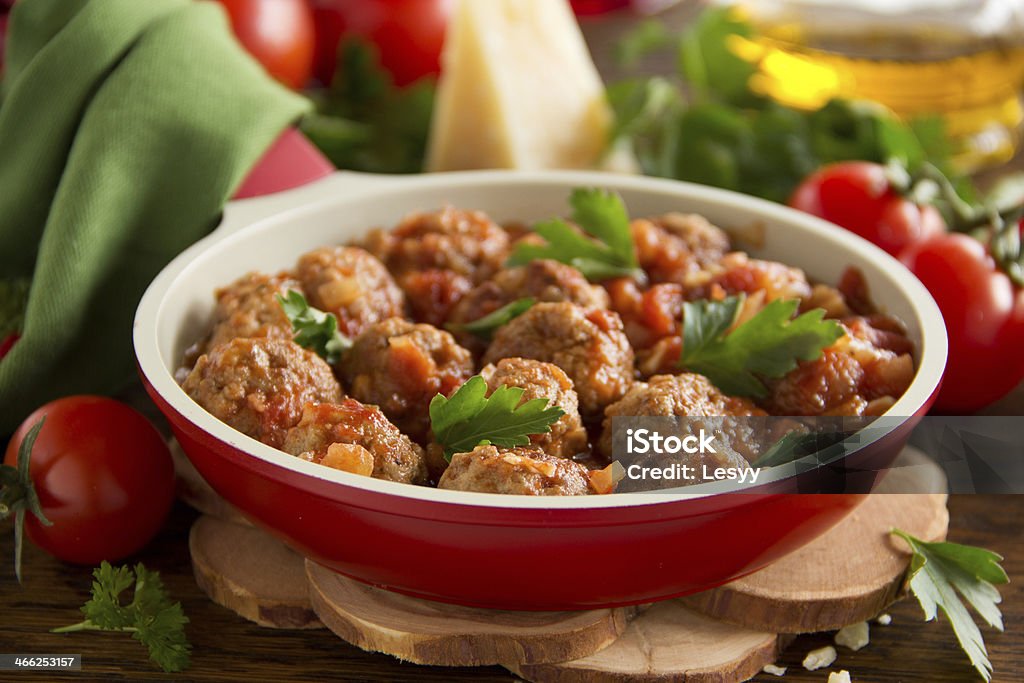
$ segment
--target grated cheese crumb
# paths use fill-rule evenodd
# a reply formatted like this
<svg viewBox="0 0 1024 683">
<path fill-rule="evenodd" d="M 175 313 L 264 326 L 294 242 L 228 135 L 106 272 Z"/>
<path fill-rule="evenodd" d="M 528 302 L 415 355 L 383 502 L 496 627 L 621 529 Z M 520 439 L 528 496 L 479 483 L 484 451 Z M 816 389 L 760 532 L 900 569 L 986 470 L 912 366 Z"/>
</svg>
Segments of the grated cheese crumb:
<svg viewBox="0 0 1024 683">
<path fill-rule="evenodd" d="M 877 617 L 876 621 L 879 625 L 886 626 L 890 625 L 892 622 L 892 617 L 887 613 L 883 613 Z"/>
<path fill-rule="evenodd" d="M 849 672 L 845 670 L 842 670 L 838 672 L 830 672 L 829 677 L 827 683 L 851 683 L 851 680 Z"/>
<path fill-rule="evenodd" d="M 869 626 L 867 622 L 860 622 L 855 624 L 849 625 L 839 630 L 836 634 L 834 640 L 837 645 L 843 646 L 855 651 L 859 650 L 866 646 L 870 641 L 869 630 Z"/>
<path fill-rule="evenodd" d="M 787 668 L 778 666 L 774 664 L 768 664 L 763 667 L 762 671 L 767 674 L 769 674 L 780 677 L 785 675 Z"/>
<path fill-rule="evenodd" d="M 834 663 L 837 657 L 837 653 L 834 647 L 830 646 L 827 646 L 811 651 L 807 654 L 802 663 L 805 669 L 812 671 L 827 667 Z"/>
</svg>

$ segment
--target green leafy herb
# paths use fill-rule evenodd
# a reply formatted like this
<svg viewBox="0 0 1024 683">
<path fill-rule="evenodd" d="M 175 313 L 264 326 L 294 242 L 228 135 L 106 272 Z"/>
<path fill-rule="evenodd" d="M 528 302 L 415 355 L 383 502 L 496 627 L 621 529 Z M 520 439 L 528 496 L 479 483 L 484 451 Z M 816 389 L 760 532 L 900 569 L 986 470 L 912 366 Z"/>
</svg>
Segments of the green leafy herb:
<svg viewBox="0 0 1024 683">
<path fill-rule="evenodd" d="M 961 596 L 971 605 L 988 625 L 998 630 L 1003 631 L 1002 616 L 998 608 L 1001 598 L 995 585 L 1008 583 L 1009 579 L 999 563 L 1003 558 L 998 554 L 981 548 L 946 542 L 932 543 L 924 542 L 899 529 L 894 529 L 890 532 L 906 541 L 913 553 L 906 581 L 924 611 L 926 622 L 935 619 L 939 608 L 946 615 L 962 648 L 979 674 L 987 681 L 991 680 L 992 669 L 981 632 L 967 608 L 961 600 Z"/>
<path fill-rule="evenodd" d="M 114 568 L 105 560 L 93 573 L 91 597 L 81 609 L 86 618 L 82 622 L 52 630 L 53 634 L 95 630 L 128 632 L 147 648 L 151 659 L 166 672 L 180 672 L 190 664 L 190 647 L 183 628 L 189 621 L 178 602 L 171 603 L 158 572 L 148 570 L 140 562 L 133 570 L 126 566 Z M 120 596 L 134 584 L 132 600 L 125 604 Z"/>
<path fill-rule="evenodd" d="M 614 47 L 614 57 L 619 65 L 626 68 L 633 68 L 647 56 L 671 44 L 671 36 L 664 22 L 652 18 L 639 23 L 619 40 Z"/>
<path fill-rule="evenodd" d="M 17 466 L 0 465 L 0 519 L 7 519 L 12 513 L 14 517 L 15 547 L 14 552 L 15 575 L 20 584 L 22 578 L 21 569 L 25 514 L 29 512 L 34 515 L 39 522 L 47 526 L 53 525 L 43 512 L 29 471 L 31 454 L 36 440 L 47 418 L 43 417 L 29 429 L 18 449 Z"/>
<path fill-rule="evenodd" d="M 642 279 L 643 273 L 639 268 L 631 235 L 627 210 L 620 197 L 610 190 L 576 188 L 569 199 L 573 210 L 571 218 L 586 234 L 582 234 L 572 226 L 559 218 L 534 224 L 533 230 L 546 241 L 546 245 L 519 244 L 509 259 L 509 265 L 521 265 L 537 259 L 552 259 L 575 267 L 592 282 L 623 276 Z"/>
<path fill-rule="evenodd" d="M 526 297 L 515 300 L 472 322 L 458 324 L 452 323 L 446 325 L 447 329 L 454 331 L 466 331 L 486 340 L 490 340 L 497 329 L 498 329 L 525 312 L 537 302 L 534 298 Z"/>
<path fill-rule="evenodd" d="M 693 24 L 682 34 L 679 46 L 679 69 L 681 74 L 700 99 L 718 98 L 730 104 L 749 105 L 755 100 L 748 87 L 749 78 L 755 73 L 755 67 L 734 52 L 731 43 L 737 37 L 749 38 L 753 33 L 751 26 L 738 18 L 737 14 L 730 8 L 719 8 L 703 12 Z"/>
<path fill-rule="evenodd" d="M 521 403 L 524 391 L 521 387 L 499 386 L 488 398 L 486 381 L 478 375 L 471 378 L 448 399 L 439 393 L 431 400 L 429 411 L 434 439 L 444 447 L 444 456 L 448 461 L 456 453 L 470 451 L 479 445 L 493 445 L 507 447 L 528 445 L 530 435 L 550 432 L 550 426 L 564 414 L 564 410 L 549 405 L 549 400 L 542 398 L 532 399 Z"/>
<path fill-rule="evenodd" d="M 712 8 L 705 11 L 678 39 L 680 77 L 686 84 L 686 91 L 664 78 L 634 79 L 610 85 L 607 94 L 618 119 L 610 147 L 624 145 L 631 148 L 645 173 L 727 188 L 785 203 L 801 180 L 822 165 L 852 159 L 884 163 L 895 159 L 913 171 L 927 161 L 949 174 L 951 149 L 942 120 L 934 116 L 905 122 L 877 104 L 837 99 L 812 112 L 786 107 L 751 91 L 750 82 L 757 65 L 737 52 L 737 45 L 756 36 L 752 27 L 729 8 Z M 958 190 L 969 184 L 956 180 Z"/>
<path fill-rule="evenodd" d="M 27 302 L 29 287 L 29 281 L 25 279 L 0 279 L 0 341 L 12 334 L 19 333 L 23 326 L 23 317 Z"/>
<path fill-rule="evenodd" d="M 394 85 L 388 72 L 381 67 L 376 49 L 373 45 L 357 39 L 343 41 L 339 48 L 339 63 L 334 80 L 327 91 L 314 96 L 318 112 L 300 122 L 302 130 L 338 168 L 383 173 L 413 173 L 422 171 L 433 106 L 434 86 L 432 81 L 422 80 L 403 88 Z"/>
<path fill-rule="evenodd" d="M 276 298 L 290 321 L 295 332 L 294 341 L 302 347 L 312 350 L 330 364 L 336 364 L 340 359 L 342 354 L 351 347 L 353 342 L 339 332 L 337 318 L 332 314 L 321 311 L 309 305 L 304 296 L 296 290 L 289 290 L 286 298 L 278 294 Z"/>
<path fill-rule="evenodd" d="M 814 360 L 827 347 L 845 334 L 841 325 L 833 320 L 823 320 L 824 310 L 816 309 L 792 318 L 800 303 L 795 300 L 776 300 L 769 303 L 750 319 L 726 333 L 736 319 L 743 302 L 743 297 L 730 297 L 721 302 L 701 301 L 684 303 L 683 332 L 683 350 L 679 366 L 704 375 L 724 392 L 732 395 L 762 397 L 767 393 L 761 377 L 776 378 L 784 375 L 796 367 L 798 360 Z"/>
</svg>

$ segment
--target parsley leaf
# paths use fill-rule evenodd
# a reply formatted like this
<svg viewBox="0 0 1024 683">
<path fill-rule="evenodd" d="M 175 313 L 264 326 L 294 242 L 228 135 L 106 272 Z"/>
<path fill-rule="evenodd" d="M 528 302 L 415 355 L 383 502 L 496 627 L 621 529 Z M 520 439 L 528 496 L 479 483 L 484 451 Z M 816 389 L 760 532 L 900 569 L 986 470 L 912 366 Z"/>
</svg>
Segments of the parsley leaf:
<svg viewBox="0 0 1024 683">
<path fill-rule="evenodd" d="M 732 8 L 716 8 L 702 12 L 698 18 L 682 35 L 679 47 L 679 70 L 684 79 L 701 99 L 710 99 L 713 95 L 733 105 L 748 105 L 757 100 L 748 87 L 748 82 L 757 69 L 753 64 L 739 56 L 732 48 L 736 37 L 749 38 L 754 34 L 751 25 L 741 20 Z"/>
<path fill-rule="evenodd" d="M 52 629 L 53 634 L 94 630 L 119 631 L 128 633 L 146 647 L 152 660 L 166 672 L 180 672 L 190 664 L 190 649 L 183 627 L 189 622 L 178 602 L 171 603 L 158 572 L 147 570 L 140 562 L 133 570 L 126 566 L 115 568 L 105 561 L 93 573 L 91 597 L 81 609 L 87 619 L 69 626 Z M 123 604 L 120 596 L 134 584 L 134 593 L 131 602 Z"/>
<path fill-rule="evenodd" d="M 962 648 L 979 674 L 987 681 L 991 680 L 992 670 L 981 632 L 960 597 L 964 597 L 988 625 L 998 630 L 1003 631 L 1002 617 L 998 608 L 1001 598 L 994 584 L 1006 584 L 1009 580 L 999 562 L 1004 558 L 986 549 L 947 542 L 932 543 L 924 542 L 899 529 L 894 529 L 890 532 L 906 541 L 913 553 L 906 581 L 924 611 L 926 622 L 935 619 L 939 608 L 946 615 Z"/>
<path fill-rule="evenodd" d="M 571 218 L 586 234 L 581 233 L 560 218 L 536 223 L 532 229 L 547 242 L 543 245 L 519 243 L 508 260 L 508 265 L 522 265 L 536 259 L 551 259 L 576 267 L 588 280 L 597 281 L 618 277 L 643 278 L 643 271 L 639 269 L 631 234 L 627 210 L 620 197 L 610 190 L 577 188 L 572 193 L 569 200 L 573 210 Z"/>
<path fill-rule="evenodd" d="M 513 301 L 474 321 L 466 323 L 449 323 L 445 327 L 452 331 L 463 331 L 471 333 L 485 340 L 490 340 L 497 329 L 505 325 L 515 318 L 524 313 L 536 303 L 535 298 L 525 297 Z"/>
<path fill-rule="evenodd" d="M 333 365 L 339 361 L 342 354 L 352 346 L 352 341 L 339 332 L 337 318 L 333 315 L 310 306 L 304 296 L 299 291 L 289 290 L 287 297 L 276 295 L 277 300 L 291 323 L 295 333 L 294 341 L 301 346 L 314 351 L 328 363 Z"/>
<path fill-rule="evenodd" d="M 314 95 L 318 113 L 306 117 L 300 124 L 303 132 L 338 168 L 381 173 L 413 173 L 422 172 L 433 107 L 434 83 L 426 78 L 404 87 L 395 86 L 389 73 L 381 66 L 376 46 L 359 39 L 348 39 L 339 46 L 338 67 L 328 90 Z"/>
<path fill-rule="evenodd" d="M 478 445 L 494 445 L 504 447 L 529 445 L 529 435 L 550 432 L 550 426 L 565 414 L 561 408 L 549 406 L 549 400 L 542 398 L 532 399 L 520 404 L 524 391 L 521 387 L 499 386 L 488 398 L 486 381 L 478 375 L 471 378 L 449 398 L 437 393 L 428 406 L 432 430 L 436 441 L 443 446 L 445 459 L 449 461 L 455 453 L 472 451 Z"/>
<path fill-rule="evenodd" d="M 822 350 L 846 334 L 841 325 L 835 321 L 823 319 L 824 310 L 816 309 L 793 318 L 800 302 L 793 300 L 776 300 L 769 303 L 753 317 L 726 334 L 739 312 L 744 297 L 730 297 L 720 302 L 700 301 L 684 303 L 683 332 L 683 349 L 679 366 L 704 375 L 724 392 L 731 395 L 761 397 L 767 393 L 761 377 L 779 378 L 795 368 L 798 360 L 812 360 L 819 357 Z"/>
</svg>

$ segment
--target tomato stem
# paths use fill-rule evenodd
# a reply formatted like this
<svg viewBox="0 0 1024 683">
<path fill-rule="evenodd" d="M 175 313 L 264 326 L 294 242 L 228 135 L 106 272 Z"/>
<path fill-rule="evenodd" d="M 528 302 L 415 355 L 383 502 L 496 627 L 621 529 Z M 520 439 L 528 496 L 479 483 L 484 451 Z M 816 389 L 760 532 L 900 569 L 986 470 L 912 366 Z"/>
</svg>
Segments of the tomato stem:
<svg viewBox="0 0 1024 683">
<path fill-rule="evenodd" d="M 0 480 L 2 484 L 0 491 L 0 519 L 6 518 L 13 512 L 15 516 L 14 530 L 15 534 L 15 550 L 14 554 L 15 572 L 19 585 L 22 579 L 21 570 L 25 512 L 31 512 L 39 522 L 47 526 L 53 525 L 43 512 L 29 472 L 31 453 L 36 440 L 46 418 L 43 417 L 29 429 L 18 449 L 17 467 L 0 466 Z"/>
</svg>

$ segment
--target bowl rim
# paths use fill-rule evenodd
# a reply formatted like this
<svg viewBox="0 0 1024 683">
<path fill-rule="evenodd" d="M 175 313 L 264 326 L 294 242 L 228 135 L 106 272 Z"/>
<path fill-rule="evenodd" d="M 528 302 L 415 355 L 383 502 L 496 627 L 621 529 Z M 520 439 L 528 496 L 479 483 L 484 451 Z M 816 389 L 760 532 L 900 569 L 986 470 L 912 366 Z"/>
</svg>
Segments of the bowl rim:
<svg viewBox="0 0 1024 683">
<path fill-rule="evenodd" d="M 397 177 L 340 172 L 310 186 L 263 198 L 229 204 L 224 224 L 233 223 L 230 229 L 218 229 L 185 250 L 164 267 L 148 287 L 137 308 L 133 332 L 137 364 L 143 379 L 171 410 L 214 439 L 268 465 L 309 477 L 308 484 L 320 495 L 341 494 L 347 487 L 424 502 L 495 508 L 554 509 L 598 509 L 655 505 L 737 491 L 729 482 L 709 483 L 661 491 L 592 496 L 520 496 L 448 490 L 374 479 L 303 461 L 242 434 L 205 411 L 183 391 L 161 359 L 157 331 L 166 298 L 173 285 L 193 268 L 201 267 L 203 255 L 287 226 L 292 221 L 328 205 L 341 206 L 351 201 L 386 200 L 388 195 L 420 189 L 489 189 L 544 184 L 563 186 L 597 186 L 666 196 L 683 201 L 698 199 L 719 204 L 748 215 L 751 221 L 761 219 L 822 234 L 842 251 L 855 254 L 861 261 L 874 261 L 896 285 L 916 317 L 922 335 L 913 383 L 884 415 L 906 419 L 920 413 L 937 392 L 945 367 L 947 344 L 945 325 L 937 304 L 920 281 L 895 258 L 860 237 L 826 221 L 773 202 L 729 191 L 675 180 L 589 171 L 512 171 L 490 170 Z M 756 489 L 795 476 L 801 470 L 795 462 L 763 472 Z M 878 432 L 864 447 L 880 439 L 892 429 Z M 358 191 L 338 193 L 343 181 Z M 241 220 L 229 220 L 236 206 Z"/>
</svg>

